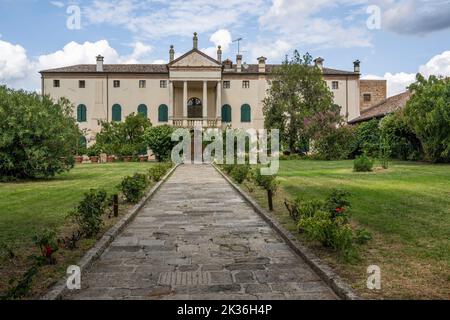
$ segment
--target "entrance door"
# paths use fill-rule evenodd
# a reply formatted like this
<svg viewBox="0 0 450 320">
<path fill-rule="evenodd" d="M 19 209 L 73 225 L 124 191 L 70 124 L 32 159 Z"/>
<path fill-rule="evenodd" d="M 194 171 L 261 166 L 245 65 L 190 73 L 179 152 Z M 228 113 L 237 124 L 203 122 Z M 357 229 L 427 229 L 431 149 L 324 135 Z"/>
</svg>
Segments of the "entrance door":
<svg viewBox="0 0 450 320">
<path fill-rule="evenodd" d="M 188 102 L 188 118 L 203 118 L 203 109 L 202 102 L 200 99 L 193 97 L 195 98 L 191 98 Z"/>
</svg>

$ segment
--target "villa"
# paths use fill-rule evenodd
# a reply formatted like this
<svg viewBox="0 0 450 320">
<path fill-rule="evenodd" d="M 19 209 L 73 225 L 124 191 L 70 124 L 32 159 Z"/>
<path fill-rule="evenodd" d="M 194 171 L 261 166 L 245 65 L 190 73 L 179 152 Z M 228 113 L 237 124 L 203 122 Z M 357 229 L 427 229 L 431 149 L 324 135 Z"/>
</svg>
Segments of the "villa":
<svg viewBox="0 0 450 320">
<path fill-rule="evenodd" d="M 42 71 L 42 93 L 56 99 L 64 97 L 70 100 L 76 108 L 75 113 L 81 129 L 85 129 L 87 142 L 93 142 L 101 127 L 101 121 L 123 121 L 130 113 L 140 113 L 149 118 L 154 125 L 167 124 L 179 127 L 253 128 L 259 129 L 264 127 L 263 100 L 270 85 L 270 73 L 277 65 L 267 64 L 265 56 L 258 58 L 257 64 L 245 64 L 241 54 L 237 54 L 235 63 L 228 59 L 222 61 L 222 49 L 218 47 L 216 57 L 210 57 L 198 49 L 198 37 L 195 32 L 192 49 L 176 59 L 174 47 L 169 48 L 169 64 L 104 64 L 103 56 L 98 56 L 95 64 L 77 65 Z M 353 71 L 346 71 L 324 68 L 324 59 L 318 57 L 314 63 L 322 70 L 324 79 L 334 94 L 334 102 L 341 107 L 341 113 L 347 121 L 358 118 L 360 114 L 360 103 L 362 95 L 367 99 L 368 92 L 361 93 L 360 64 L 358 60 L 354 62 Z"/>
</svg>

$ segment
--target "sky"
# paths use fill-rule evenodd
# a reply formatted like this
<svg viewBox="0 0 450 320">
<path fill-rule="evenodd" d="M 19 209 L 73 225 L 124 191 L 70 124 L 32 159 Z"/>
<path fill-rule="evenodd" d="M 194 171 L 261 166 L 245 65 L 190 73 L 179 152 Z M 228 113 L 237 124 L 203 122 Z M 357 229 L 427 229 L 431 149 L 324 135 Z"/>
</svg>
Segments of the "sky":
<svg viewBox="0 0 450 320">
<path fill-rule="evenodd" d="M 199 49 L 215 58 L 218 44 L 222 46 L 224 59 L 229 58 L 234 61 L 238 48 L 235 39 L 242 38 L 241 49 L 245 63 L 256 63 L 259 56 L 268 57 L 267 63 L 278 64 L 295 50 L 304 53 L 308 52 L 314 57 L 323 57 L 325 67 L 352 71 L 354 59 L 361 60 L 362 79 L 387 79 L 389 96 L 402 92 L 415 78 L 415 74 L 450 76 L 450 0 L 219 0 L 147 0 L 143 1 L 131 0 L 57 0 L 0 0 L 0 83 L 13 88 L 38 91 L 40 87 L 40 70 L 83 63 L 95 63 L 95 57 L 99 54 L 105 56 L 105 63 L 168 63 L 170 45 L 174 45 L 177 57 L 191 49 L 193 32 L 199 32 Z"/>
</svg>

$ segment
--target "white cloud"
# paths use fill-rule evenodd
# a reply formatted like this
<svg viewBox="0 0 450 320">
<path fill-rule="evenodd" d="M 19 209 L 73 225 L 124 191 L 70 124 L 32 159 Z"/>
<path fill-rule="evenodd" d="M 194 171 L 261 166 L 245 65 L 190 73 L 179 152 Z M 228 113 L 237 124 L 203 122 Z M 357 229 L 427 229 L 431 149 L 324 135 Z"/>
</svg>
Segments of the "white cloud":
<svg viewBox="0 0 450 320">
<path fill-rule="evenodd" d="M 27 57 L 26 50 L 22 46 L 18 45 L 14 45 L 8 42 L 0 40 L 0 83 L 6 83 L 20 79 L 26 77 L 28 73 L 29 65 Z"/>
<path fill-rule="evenodd" d="M 132 54 L 119 59 L 120 63 L 131 64 L 143 63 L 148 62 L 147 59 L 148 56 L 152 51 L 153 50 L 151 46 L 143 44 L 142 42 L 136 42 L 133 46 L 133 50 Z"/>
<path fill-rule="evenodd" d="M 387 73 L 382 77 L 375 75 L 367 75 L 361 78 L 366 79 L 383 79 L 387 80 L 388 96 L 392 96 L 404 92 L 409 85 L 415 82 L 416 73 L 410 73 L 400 72 L 395 74 Z M 446 51 L 441 54 L 437 55 L 432 58 L 424 65 L 420 66 L 418 71 L 427 78 L 431 75 L 442 76 L 450 76 L 450 51 Z"/>
<path fill-rule="evenodd" d="M 55 6 L 59 8 L 63 8 L 65 5 L 63 2 L 59 1 L 50 1 L 50 3 L 54 6 Z"/>
<path fill-rule="evenodd" d="M 232 42 L 232 37 L 230 32 L 226 29 L 219 29 L 219 30 L 212 34 L 209 40 L 214 43 L 214 46 L 203 49 L 201 49 L 201 51 L 214 58 L 216 59 L 218 46 L 220 45 L 224 54 L 228 51 L 230 46 Z"/>
</svg>

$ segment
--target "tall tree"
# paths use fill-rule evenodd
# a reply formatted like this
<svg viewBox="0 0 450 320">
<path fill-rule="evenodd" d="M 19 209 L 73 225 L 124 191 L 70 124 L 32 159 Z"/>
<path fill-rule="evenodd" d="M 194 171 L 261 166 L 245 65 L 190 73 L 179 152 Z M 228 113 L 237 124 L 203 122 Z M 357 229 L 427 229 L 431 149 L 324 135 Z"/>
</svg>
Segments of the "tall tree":
<svg viewBox="0 0 450 320">
<path fill-rule="evenodd" d="M 281 66 L 275 69 L 271 76 L 272 84 L 264 101 L 263 111 L 265 116 L 265 127 L 268 129 L 279 129 L 282 144 L 286 148 L 293 152 L 299 151 L 303 142 L 314 137 L 317 133 L 325 128 L 335 126 L 334 124 L 339 121 L 339 111 L 333 103 L 333 96 L 326 83 L 323 79 L 321 70 L 317 67 L 313 65 L 313 59 L 308 53 L 301 57 L 298 51 L 294 51 L 293 56 L 291 60 L 286 59 Z"/>
</svg>

